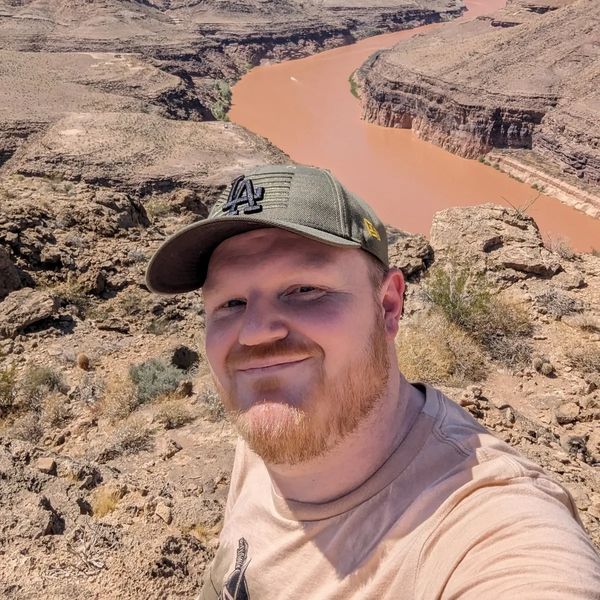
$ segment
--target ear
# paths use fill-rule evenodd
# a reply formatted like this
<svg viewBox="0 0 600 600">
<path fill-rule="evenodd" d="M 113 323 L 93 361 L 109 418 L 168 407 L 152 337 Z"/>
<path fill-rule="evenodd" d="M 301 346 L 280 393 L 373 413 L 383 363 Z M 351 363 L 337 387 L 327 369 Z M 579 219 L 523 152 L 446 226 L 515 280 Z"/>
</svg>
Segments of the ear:
<svg viewBox="0 0 600 600">
<path fill-rule="evenodd" d="M 402 272 L 396 268 L 392 268 L 386 275 L 383 281 L 380 292 L 380 300 L 383 311 L 383 315 L 386 332 L 390 339 L 394 339 L 398 331 L 398 322 L 402 315 L 404 302 L 405 282 Z"/>
</svg>

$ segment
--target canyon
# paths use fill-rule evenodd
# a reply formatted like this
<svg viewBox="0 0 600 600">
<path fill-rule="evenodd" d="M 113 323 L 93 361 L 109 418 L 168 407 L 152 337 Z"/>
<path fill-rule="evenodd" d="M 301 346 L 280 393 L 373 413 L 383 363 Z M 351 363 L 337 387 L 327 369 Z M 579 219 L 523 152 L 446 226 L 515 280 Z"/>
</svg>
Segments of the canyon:
<svg viewBox="0 0 600 600">
<path fill-rule="evenodd" d="M 600 129 L 599 125 L 600 89 L 599 53 L 600 5 L 592 0 L 509 0 L 505 8 L 491 15 L 463 23 L 453 23 L 431 34 L 413 37 L 388 50 L 374 53 L 356 75 L 364 119 L 381 125 L 411 129 L 421 137 L 462 156 L 486 160 L 595 216 L 600 215 Z"/>
</svg>

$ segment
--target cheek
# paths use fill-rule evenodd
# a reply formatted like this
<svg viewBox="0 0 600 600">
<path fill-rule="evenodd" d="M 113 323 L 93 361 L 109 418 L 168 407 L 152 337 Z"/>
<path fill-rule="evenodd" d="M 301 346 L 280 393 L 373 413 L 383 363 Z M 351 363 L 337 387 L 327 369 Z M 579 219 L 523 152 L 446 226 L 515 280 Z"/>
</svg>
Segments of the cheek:
<svg viewBox="0 0 600 600">
<path fill-rule="evenodd" d="M 207 323 L 206 332 L 206 339 L 205 343 L 207 360 L 214 374 L 219 381 L 223 381 L 225 370 L 224 368 L 225 358 L 234 338 L 231 328 L 224 327 L 222 324 L 215 324 Z"/>
</svg>

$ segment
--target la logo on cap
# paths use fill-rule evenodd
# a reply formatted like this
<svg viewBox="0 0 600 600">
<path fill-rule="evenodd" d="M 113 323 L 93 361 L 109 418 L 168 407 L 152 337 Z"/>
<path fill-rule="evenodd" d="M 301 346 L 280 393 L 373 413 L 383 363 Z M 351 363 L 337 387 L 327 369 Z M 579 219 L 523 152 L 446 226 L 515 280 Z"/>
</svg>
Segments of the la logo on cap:
<svg viewBox="0 0 600 600">
<path fill-rule="evenodd" d="M 232 182 L 227 202 L 221 210 L 229 215 L 239 215 L 239 206 L 246 205 L 242 212 L 245 214 L 251 214 L 261 212 L 264 208 L 259 202 L 264 196 L 264 187 L 254 187 L 252 179 L 246 179 L 244 175 L 241 175 Z"/>
</svg>

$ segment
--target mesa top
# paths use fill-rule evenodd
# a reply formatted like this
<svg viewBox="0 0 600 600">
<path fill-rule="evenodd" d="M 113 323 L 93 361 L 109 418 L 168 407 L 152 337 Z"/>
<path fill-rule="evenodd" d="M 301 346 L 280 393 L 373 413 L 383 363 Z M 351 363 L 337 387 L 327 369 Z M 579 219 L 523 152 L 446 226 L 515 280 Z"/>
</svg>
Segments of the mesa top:
<svg viewBox="0 0 600 600">
<path fill-rule="evenodd" d="M 281 599 L 360 600 L 479 600 L 483 599 L 506 600 L 600 600 L 600 559 L 582 528 L 572 499 L 566 490 L 549 478 L 539 467 L 487 432 L 464 410 L 431 387 L 402 384 L 403 394 L 425 394 L 425 403 L 413 427 L 386 462 L 363 485 L 335 501 L 318 504 L 287 501 L 275 492 L 263 461 L 242 441 L 238 443 L 220 545 L 204 583 L 200 599 L 273 600 Z"/>
</svg>

